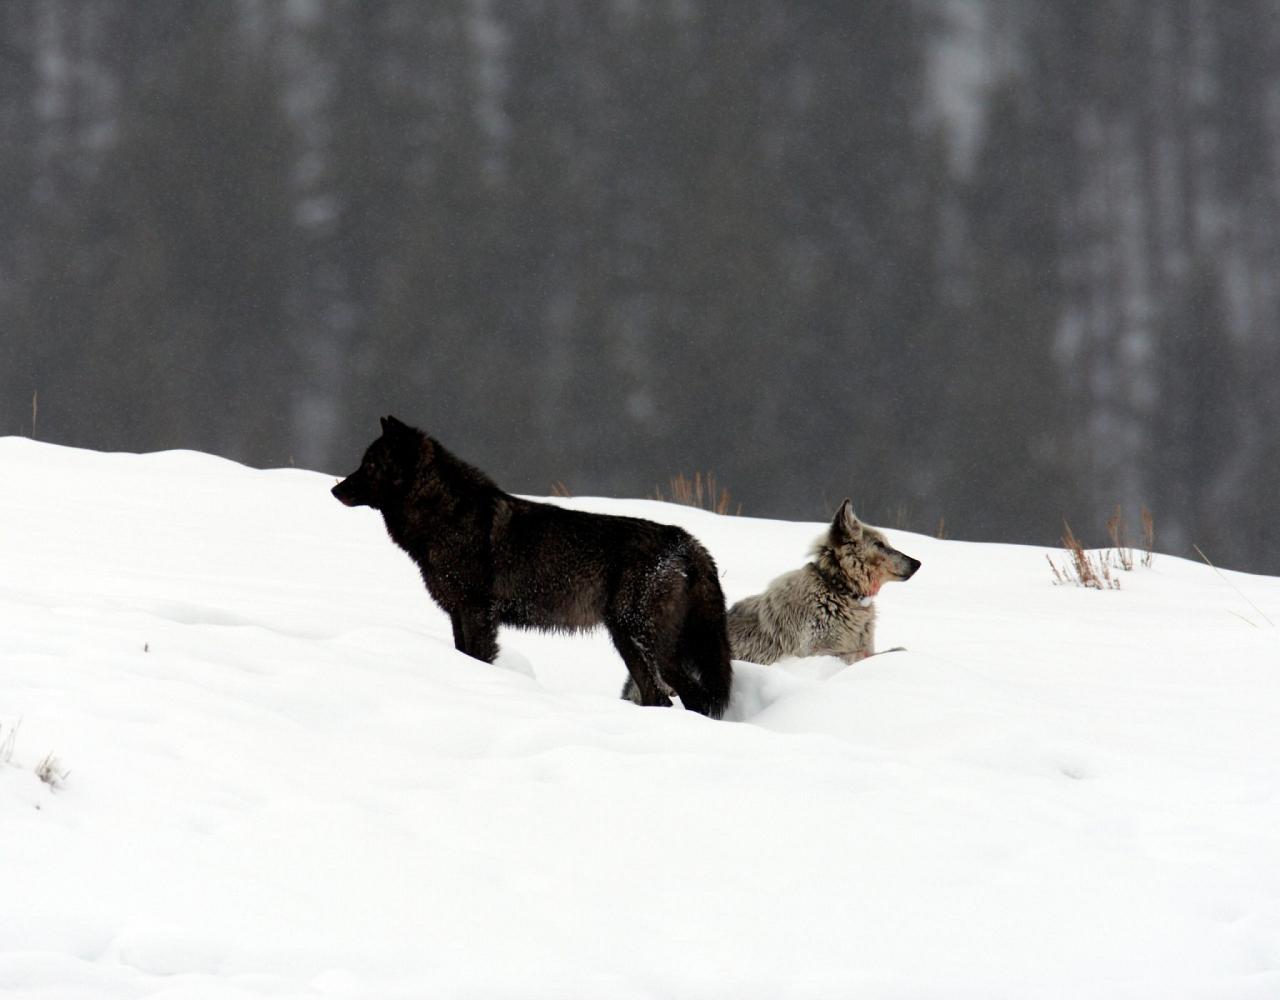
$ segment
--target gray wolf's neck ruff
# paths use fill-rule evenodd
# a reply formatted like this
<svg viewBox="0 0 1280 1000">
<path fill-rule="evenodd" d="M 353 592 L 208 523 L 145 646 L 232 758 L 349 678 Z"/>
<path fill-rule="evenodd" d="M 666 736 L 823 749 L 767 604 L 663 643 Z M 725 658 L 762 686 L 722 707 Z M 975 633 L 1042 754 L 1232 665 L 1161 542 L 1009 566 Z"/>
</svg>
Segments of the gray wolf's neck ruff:
<svg viewBox="0 0 1280 1000">
<path fill-rule="evenodd" d="M 821 578 L 823 585 L 833 593 L 850 598 L 863 607 L 871 606 L 873 598 L 860 592 L 856 586 L 849 580 L 841 569 L 838 556 L 835 550 L 826 544 L 825 535 L 815 543 L 812 552 L 812 558 L 809 564 Z"/>
</svg>

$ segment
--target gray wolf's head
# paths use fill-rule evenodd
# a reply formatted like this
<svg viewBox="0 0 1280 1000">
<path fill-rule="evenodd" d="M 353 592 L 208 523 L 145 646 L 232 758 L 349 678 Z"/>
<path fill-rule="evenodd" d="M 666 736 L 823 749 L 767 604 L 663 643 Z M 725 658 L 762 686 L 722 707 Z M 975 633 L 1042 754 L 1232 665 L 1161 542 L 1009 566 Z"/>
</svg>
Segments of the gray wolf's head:
<svg viewBox="0 0 1280 1000">
<path fill-rule="evenodd" d="M 842 579 L 860 595 L 867 598 L 875 596 L 885 582 L 907 580 L 920 568 L 921 562 L 891 547 L 881 532 L 860 522 L 854 513 L 849 499 L 844 499 L 826 534 L 817 541 L 814 551 L 819 568 Z"/>
<path fill-rule="evenodd" d="M 333 487 L 331 493 L 346 506 L 369 506 L 379 510 L 405 496 L 413 483 L 422 463 L 430 458 L 429 439 L 421 432 L 404 424 L 391 415 L 381 419 L 382 433 L 366 450 L 359 468 Z"/>
</svg>

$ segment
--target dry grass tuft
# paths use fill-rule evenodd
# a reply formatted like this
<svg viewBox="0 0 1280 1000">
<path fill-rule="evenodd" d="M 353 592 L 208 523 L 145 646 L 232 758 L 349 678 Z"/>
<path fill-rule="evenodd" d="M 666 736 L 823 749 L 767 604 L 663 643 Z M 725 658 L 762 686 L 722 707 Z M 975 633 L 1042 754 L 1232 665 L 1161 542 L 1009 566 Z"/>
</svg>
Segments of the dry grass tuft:
<svg viewBox="0 0 1280 1000">
<path fill-rule="evenodd" d="M 1193 545 L 1193 548 L 1205 563 L 1226 583 L 1270 626 L 1274 628 L 1275 624 L 1241 589 L 1232 582 L 1210 561 L 1208 557 L 1198 545 Z M 1258 627 L 1256 623 L 1245 616 L 1232 612 L 1254 627 Z"/>
<path fill-rule="evenodd" d="M 17 733 L 21 723 L 20 722 L 9 727 L 8 732 L 4 733 L 4 727 L 0 724 L 0 766 L 9 764 L 11 762 L 16 742 Z"/>
<path fill-rule="evenodd" d="M 37 778 L 54 789 L 62 788 L 70 772 L 63 767 L 59 759 L 50 752 L 33 770 Z M 5 732 L 5 727 L 0 723 L 0 767 L 12 764 L 18 731 L 21 725 L 21 719 L 19 722 L 11 726 Z"/>
<path fill-rule="evenodd" d="M 681 473 L 670 478 L 670 494 L 665 496 L 661 487 L 655 487 L 653 499 L 681 504 L 715 512 L 719 514 L 741 514 L 741 504 L 733 505 L 729 491 L 725 488 L 718 486 L 713 473 L 704 474 L 697 472 L 692 479 Z"/>
<path fill-rule="evenodd" d="M 64 786 L 70 772 L 63 767 L 60 761 L 54 754 L 50 753 L 36 766 L 35 771 L 37 778 L 54 789 L 60 789 Z"/>
<path fill-rule="evenodd" d="M 1120 568 L 1127 572 L 1133 570 L 1133 551 L 1127 540 L 1127 526 L 1123 517 L 1122 508 L 1118 504 L 1113 514 L 1106 523 L 1108 535 L 1111 541 L 1115 555 L 1119 562 Z"/>
<path fill-rule="evenodd" d="M 557 480 L 551 484 L 550 491 L 550 495 L 562 498 L 568 498 L 573 495 L 563 481 Z"/>
<path fill-rule="evenodd" d="M 1117 507 L 1105 524 L 1112 548 L 1090 552 L 1086 550 L 1065 519 L 1061 544 L 1068 557 L 1060 567 L 1051 556 L 1046 555 L 1056 585 L 1068 584 L 1102 590 L 1121 590 L 1120 580 L 1111 570 L 1132 571 L 1135 565 L 1134 551 L 1128 539 L 1127 528 L 1121 506 Z M 1143 533 L 1141 565 L 1149 568 L 1154 560 L 1154 520 L 1150 511 L 1144 507 L 1141 512 Z"/>
<path fill-rule="evenodd" d="M 1068 557 L 1062 567 L 1057 566 L 1051 557 L 1046 555 L 1056 582 L 1060 585 L 1071 584 L 1092 589 L 1107 590 L 1120 590 L 1120 583 L 1112 574 L 1106 554 L 1101 552 L 1089 553 L 1075 535 L 1068 522 L 1064 519 L 1064 533 L 1062 537 L 1062 546 Z"/>
</svg>

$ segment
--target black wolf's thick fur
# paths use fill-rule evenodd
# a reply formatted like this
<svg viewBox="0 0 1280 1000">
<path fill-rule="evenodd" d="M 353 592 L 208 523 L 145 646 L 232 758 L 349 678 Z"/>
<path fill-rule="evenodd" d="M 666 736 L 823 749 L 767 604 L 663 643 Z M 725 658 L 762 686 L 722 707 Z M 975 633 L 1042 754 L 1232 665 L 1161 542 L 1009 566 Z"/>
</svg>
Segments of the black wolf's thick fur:
<svg viewBox="0 0 1280 1000">
<path fill-rule="evenodd" d="M 669 705 L 668 685 L 687 708 L 720 718 L 728 702 L 731 672 L 724 599 L 713 559 L 685 530 L 641 519 L 573 511 L 512 496 L 422 432 L 386 416 L 381 435 L 366 451 L 360 468 L 334 487 L 333 495 L 348 506 L 367 505 L 381 511 L 390 537 L 416 561 L 431 597 L 451 616 L 455 645 L 461 651 L 490 663 L 496 655 L 498 625 L 571 632 L 604 624 L 640 693 L 641 705 Z"/>
</svg>

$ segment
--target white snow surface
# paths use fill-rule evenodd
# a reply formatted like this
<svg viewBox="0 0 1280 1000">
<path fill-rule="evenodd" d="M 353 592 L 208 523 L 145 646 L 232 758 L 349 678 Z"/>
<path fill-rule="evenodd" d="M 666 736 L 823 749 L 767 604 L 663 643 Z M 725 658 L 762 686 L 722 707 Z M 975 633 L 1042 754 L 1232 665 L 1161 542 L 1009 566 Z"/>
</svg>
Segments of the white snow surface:
<svg viewBox="0 0 1280 1000">
<path fill-rule="evenodd" d="M 195 452 L 105 454 L 0 438 L 0 746 L 12 735 L 11 759 L 0 766 L 0 994 L 7 998 L 732 998 L 736 999 L 1280 998 L 1280 632 L 1280 579 L 1229 573 L 1168 556 L 1124 574 L 1117 593 L 1053 586 L 1043 548 L 944 541 L 890 530 L 890 540 L 924 563 L 916 578 L 880 593 L 879 645 L 909 647 L 850 667 L 823 657 L 763 667 L 738 662 L 728 720 L 620 701 L 625 669 L 602 633 L 573 637 L 504 630 L 496 666 L 463 657 L 408 557 L 389 541 L 376 512 L 345 509 L 328 494 L 334 477 L 297 470 L 259 471 Z M 713 551 L 730 602 L 802 563 L 819 525 L 727 517 L 645 500 L 569 499 L 556 503 L 683 524 Z M 33 773 L 49 752 L 67 777 L 55 788 Z"/>
</svg>

